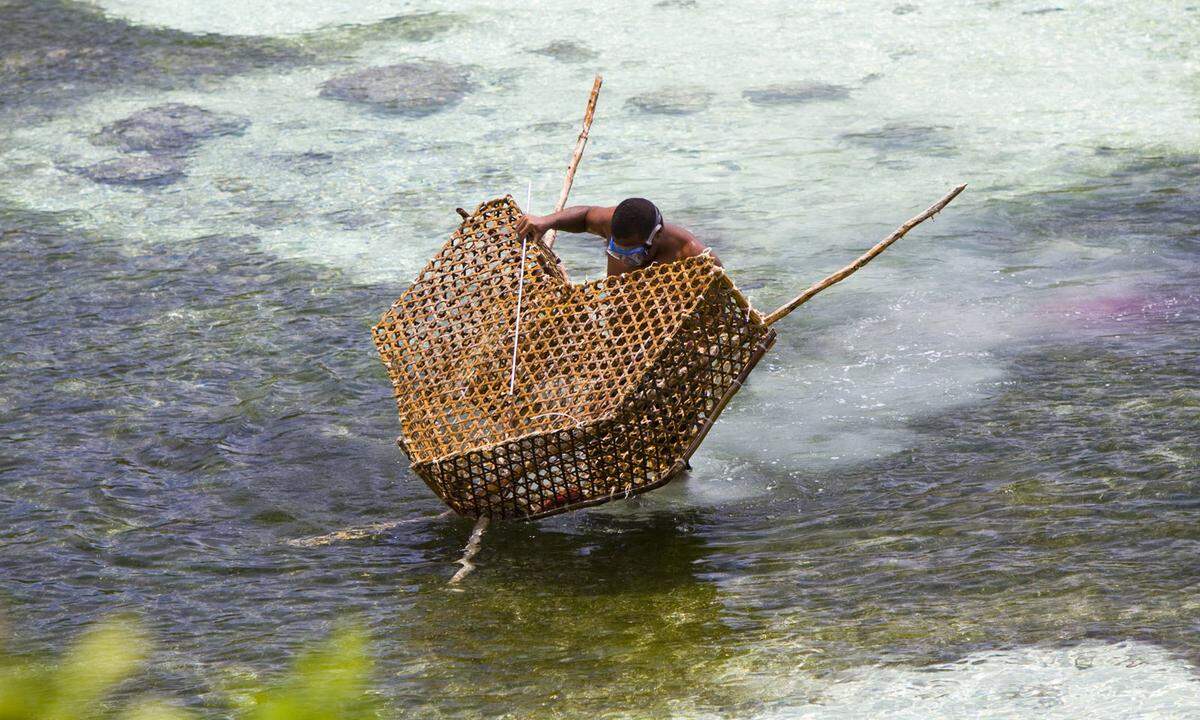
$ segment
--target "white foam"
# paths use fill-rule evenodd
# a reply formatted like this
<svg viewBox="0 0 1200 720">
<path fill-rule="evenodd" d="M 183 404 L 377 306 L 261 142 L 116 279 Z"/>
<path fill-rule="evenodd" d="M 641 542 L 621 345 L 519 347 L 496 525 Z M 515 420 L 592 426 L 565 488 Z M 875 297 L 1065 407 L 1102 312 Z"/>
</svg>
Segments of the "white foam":
<svg viewBox="0 0 1200 720">
<path fill-rule="evenodd" d="M 368 23 L 399 15 L 413 4 L 408 0 L 358 0 L 352 3 L 340 2 L 313 2 L 309 0 L 274 0 L 268 3 L 249 3 L 224 0 L 207 0 L 203 2 L 179 2 L 172 0 L 91 0 L 94 4 L 104 9 L 107 14 L 141 24 L 169 27 L 195 33 L 214 33 L 244 35 L 278 35 L 298 33 L 336 25 Z"/>
<path fill-rule="evenodd" d="M 772 708 L 752 716 L 759 720 L 815 720 L 829 718 L 886 718 L 900 720 L 1013 718 L 1112 720 L 1197 717 L 1200 713 L 1200 685 L 1195 667 L 1155 645 L 1137 642 L 1105 643 L 1091 642 L 1072 648 L 1030 647 L 972 654 L 956 662 L 914 669 L 910 667 L 863 667 L 814 679 L 800 670 L 786 677 L 763 679 L 763 696 Z M 705 714 L 685 712 L 677 717 L 702 718 Z"/>
</svg>

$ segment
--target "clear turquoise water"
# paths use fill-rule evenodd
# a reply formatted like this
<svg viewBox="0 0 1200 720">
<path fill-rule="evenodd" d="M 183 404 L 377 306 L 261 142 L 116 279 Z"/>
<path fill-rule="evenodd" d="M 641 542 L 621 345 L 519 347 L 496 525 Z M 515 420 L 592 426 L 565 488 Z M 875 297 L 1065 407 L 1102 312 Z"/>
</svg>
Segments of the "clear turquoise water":
<svg viewBox="0 0 1200 720">
<path fill-rule="evenodd" d="M 1197 118 L 1199 5 L 1073 3 L 660 4 L 498 6 L 399 2 L 194 5 L 111 0 L 99 5 L 0 2 L 0 606 L 24 646 L 57 649 L 91 620 L 125 609 L 140 613 L 160 641 L 150 688 L 200 709 L 219 706 L 218 677 L 268 674 L 342 617 L 357 616 L 374 633 L 383 698 L 400 717 L 1063 717 L 1192 716 L 1200 706 L 1196 531 L 1200 360 Z M 715 428 L 686 479 L 643 497 L 536 524 L 493 527 L 463 593 L 445 588 L 470 523 L 430 519 L 442 509 L 397 454 L 394 407 L 367 330 L 454 227 L 454 209 L 533 184 L 535 211 L 552 205 L 593 72 L 607 79 L 573 199 L 601 203 L 644 194 L 712 244 L 759 308 L 769 309 L 850 258 L 959 181 L 969 192 L 862 273 L 782 323 L 780 340 Z M 98 183 L 80 169 L 126 156 L 95 134 L 129 114 L 171 101 L 245 118 L 244 133 L 207 138 L 183 153 L 173 182 L 141 186 Z M 322 82 L 360 68 L 417 59 L 465 66 L 472 82 L 461 102 L 424 117 L 398 116 L 319 96 Z M 311 549 L 287 541 L 373 522 L 419 518 L 372 539 Z M 596 242 L 565 237 L 558 246 L 576 278 L 599 276 L 603 260 Z M 819 97 L 763 104 L 763 89 L 788 83 L 836 85 Z"/>
</svg>

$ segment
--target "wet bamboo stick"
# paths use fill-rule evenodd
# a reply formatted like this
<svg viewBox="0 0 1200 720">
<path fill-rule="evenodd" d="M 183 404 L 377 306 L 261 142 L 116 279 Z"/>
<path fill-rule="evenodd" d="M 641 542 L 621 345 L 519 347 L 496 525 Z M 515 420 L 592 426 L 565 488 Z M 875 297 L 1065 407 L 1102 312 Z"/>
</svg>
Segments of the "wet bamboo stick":
<svg viewBox="0 0 1200 720">
<path fill-rule="evenodd" d="M 464 549 L 464 554 L 458 562 L 461 567 L 447 583 L 451 585 L 457 584 L 476 568 L 472 561 L 481 548 L 482 535 L 488 524 L 489 516 L 483 515 L 477 519 L 468 542 Z"/>
<path fill-rule="evenodd" d="M 939 212 L 966 188 L 966 183 L 954 188 L 938 201 L 923 212 L 909 220 L 850 264 L 809 287 L 789 302 L 768 315 L 764 319 L 764 324 L 769 326 L 781 319 L 822 291 L 848 277 L 861 268 L 916 226 Z"/>
<path fill-rule="evenodd" d="M 558 200 L 552 212 L 559 212 L 564 209 L 572 186 L 575 174 L 588 140 L 590 128 L 594 115 L 599 92 L 602 84 L 602 75 L 596 74 L 585 112 L 582 129 L 579 135 L 563 184 Z M 543 239 L 547 248 L 552 248 L 557 237 L 557 230 L 552 229 L 546 233 Z"/>
<path fill-rule="evenodd" d="M 449 518 L 455 514 L 453 510 L 447 510 L 435 516 L 411 518 L 399 520 L 375 523 L 359 527 L 345 529 L 314 537 L 292 539 L 287 541 L 288 545 L 299 547 L 317 547 L 335 543 L 362 540 L 380 536 L 402 525 L 419 522 Z"/>
</svg>

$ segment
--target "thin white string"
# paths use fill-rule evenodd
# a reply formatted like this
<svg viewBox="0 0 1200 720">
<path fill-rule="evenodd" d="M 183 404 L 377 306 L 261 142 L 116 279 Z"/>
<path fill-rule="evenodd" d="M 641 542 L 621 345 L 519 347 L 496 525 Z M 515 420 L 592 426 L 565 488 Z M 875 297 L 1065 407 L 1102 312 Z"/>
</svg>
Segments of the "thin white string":
<svg viewBox="0 0 1200 720">
<path fill-rule="evenodd" d="M 523 236 L 518 293 L 518 300 L 516 310 L 514 341 L 511 365 L 509 395 L 513 395 L 515 386 L 515 379 L 522 312 L 523 286 L 525 274 L 524 270 L 526 258 L 527 238 Z M 527 202 L 525 208 L 526 214 L 530 212 L 532 185 L 531 179 L 527 187 Z"/>
</svg>

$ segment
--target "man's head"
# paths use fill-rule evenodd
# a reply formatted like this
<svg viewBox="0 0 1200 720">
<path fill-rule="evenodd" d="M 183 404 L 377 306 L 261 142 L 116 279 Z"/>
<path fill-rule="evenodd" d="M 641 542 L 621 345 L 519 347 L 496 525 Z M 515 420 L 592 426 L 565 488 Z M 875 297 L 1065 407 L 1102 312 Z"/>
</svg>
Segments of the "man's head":
<svg viewBox="0 0 1200 720">
<path fill-rule="evenodd" d="M 656 228 L 661 228 L 662 222 L 661 214 L 653 203 L 643 198 L 628 198 L 620 203 L 614 210 L 611 223 L 612 239 L 619 245 L 626 247 L 637 247 L 651 240 Z"/>
</svg>

